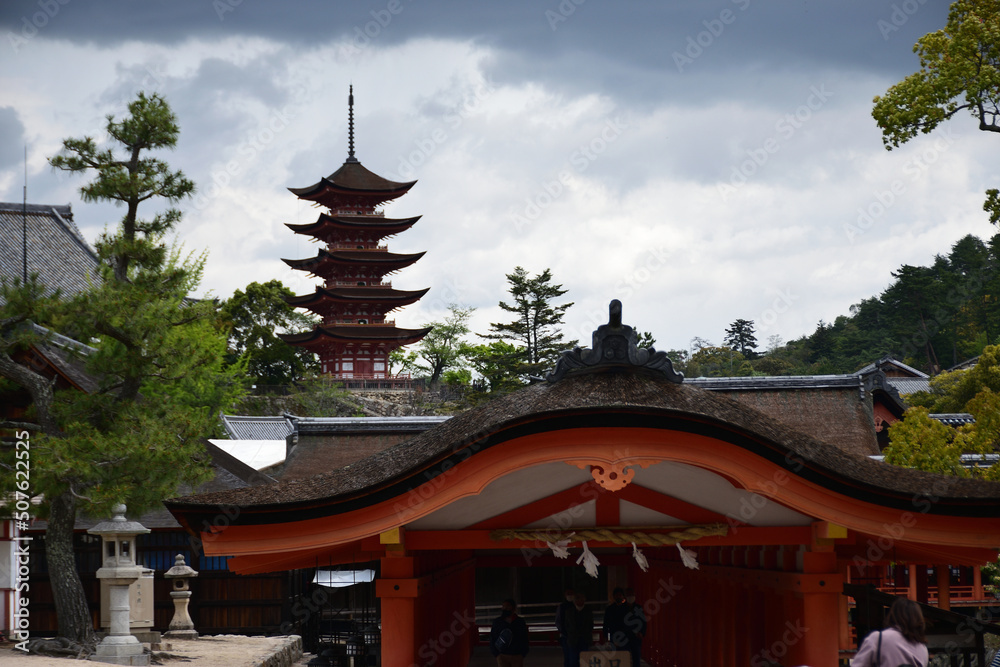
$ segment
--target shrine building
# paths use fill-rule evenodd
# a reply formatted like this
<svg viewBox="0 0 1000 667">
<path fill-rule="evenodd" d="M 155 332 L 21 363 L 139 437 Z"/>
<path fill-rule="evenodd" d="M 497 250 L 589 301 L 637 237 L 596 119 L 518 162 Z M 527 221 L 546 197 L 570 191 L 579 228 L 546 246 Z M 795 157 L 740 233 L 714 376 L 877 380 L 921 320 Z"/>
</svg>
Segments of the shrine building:
<svg viewBox="0 0 1000 667">
<path fill-rule="evenodd" d="M 322 279 L 323 283 L 311 294 L 288 298 L 291 306 L 308 309 L 322 318 L 322 322 L 306 333 L 279 335 L 289 344 L 305 348 L 318 355 L 322 373 L 341 379 L 391 379 L 387 357 L 394 350 L 422 339 L 431 329 L 401 329 L 385 317 L 390 311 L 417 302 L 428 290 L 406 291 L 394 289 L 384 277 L 415 263 L 424 253 L 403 254 L 391 253 L 383 243 L 386 238 L 409 229 L 421 216 L 397 219 L 386 218 L 382 209 L 384 204 L 404 195 L 415 183 L 390 181 L 366 169 L 354 155 L 353 86 L 349 96 L 349 147 L 347 160 L 339 169 L 309 187 L 288 189 L 295 195 L 323 209 L 315 222 L 308 224 L 287 224 L 295 233 L 309 236 L 324 245 L 313 258 L 284 260 L 293 269 L 305 271 Z"/>
<path fill-rule="evenodd" d="M 381 665 L 394 667 L 429 664 L 466 667 L 480 638 L 469 622 L 478 603 L 501 601 L 506 590 L 492 590 L 493 600 L 477 600 L 477 572 L 505 568 L 526 578 L 535 570 L 600 574 L 608 586 L 632 586 L 649 622 L 641 656 L 652 667 L 785 664 L 834 667 L 880 619 L 863 614 L 858 579 L 867 567 L 907 566 L 913 596 L 927 604 L 929 566 L 935 567 L 940 613 L 947 614 L 949 567 L 977 566 L 996 560 L 1000 533 L 1000 484 L 891 466 L 797 430 L 748 404 L 685 382 L 663 352 L 637 348 L 635 331 L 621 322 L 621 304 L 612 301 L 610 322 L 594 332 L 592 347 L 565 352 L 549 377 L 454 417 L 403 442 L 350 465 L 309 478 L 174 499 L 165 504 L 183 527 L 200 537 L 207 556 L 227 556 L 232 572 L 250 574 L 334 565 L 374 569 L 381 627 Z"/>
</svg>

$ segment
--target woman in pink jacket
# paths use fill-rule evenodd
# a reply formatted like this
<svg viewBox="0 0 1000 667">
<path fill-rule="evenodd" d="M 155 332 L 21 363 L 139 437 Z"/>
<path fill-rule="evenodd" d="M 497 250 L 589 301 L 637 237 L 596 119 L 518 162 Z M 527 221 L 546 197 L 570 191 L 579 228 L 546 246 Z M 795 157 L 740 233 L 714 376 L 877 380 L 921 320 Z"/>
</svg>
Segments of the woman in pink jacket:
<svg viewBox="0 0 1000 667">
<path fill-rule="evenodd" d="M 863 642 L 852 662 L 852 667 L 926 667 L 928 663 L 928 651 L 925 641 L 925 622 L 918 604 L 906 598 L 898 598 L 893 604 L 886 619 L 886 629 L 870 633 Z"/>
</svg>

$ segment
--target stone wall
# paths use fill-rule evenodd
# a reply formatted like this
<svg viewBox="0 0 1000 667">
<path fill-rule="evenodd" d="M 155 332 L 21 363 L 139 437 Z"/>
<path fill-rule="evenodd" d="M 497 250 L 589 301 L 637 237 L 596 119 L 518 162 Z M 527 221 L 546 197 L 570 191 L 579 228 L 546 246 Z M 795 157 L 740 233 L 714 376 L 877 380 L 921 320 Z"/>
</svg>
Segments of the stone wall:
<svg viewBox="0 0 1000 667">
<path fill-rule="evenodd" d="M 268 654 L 257 660 L 253 663 L 253 667 L 289 667 L 298 661 L 303 656 L 302 639 L 299 635 L 290 635 L 278 646 L 271 650 Z"/>
</svg>

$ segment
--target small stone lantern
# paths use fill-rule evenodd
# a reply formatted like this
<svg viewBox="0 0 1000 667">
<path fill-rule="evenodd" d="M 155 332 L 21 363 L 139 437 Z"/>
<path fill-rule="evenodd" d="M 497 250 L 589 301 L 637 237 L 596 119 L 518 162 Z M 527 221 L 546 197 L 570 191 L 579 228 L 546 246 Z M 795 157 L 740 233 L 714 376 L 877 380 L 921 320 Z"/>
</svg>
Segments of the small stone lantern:
<svg viewBox="0 0 1000 667">
<path fill-rule="evenodd" d="M 99 535 L 102 539 L 103 564 L 96 574 L 97 578 L 107 581 L 109 593 L 110 631 L 98 645 L 91 660 L 123 665 L 149 665 L 149 655 L 144 653 L 143 646 L 130 632 L 129 586 L 142 575 L 143 568 L 135 563 L 135 537 L 150 531 L 139 523 L 125 519 L 126 505 L 120 504 L 113 508 L 113 518 L 109 521 L 104 521 L 88 530 L 89 534 Z"/>
<path fill-rule="evenodd" d="M 198 572 L 187 565 L 182 554 L 177 554 L 175 558 L 175 565 L 164 574 L 165 578 L 173 580 L 173 590 L 169 593 L 174 602 L 175 611 L 164 637 L 174 639 L 197 639 L 199 635 L 195 629 L 188 610 L 191 594 L 189 587 L 188 578 L 198 577 Z"/>
</svg>

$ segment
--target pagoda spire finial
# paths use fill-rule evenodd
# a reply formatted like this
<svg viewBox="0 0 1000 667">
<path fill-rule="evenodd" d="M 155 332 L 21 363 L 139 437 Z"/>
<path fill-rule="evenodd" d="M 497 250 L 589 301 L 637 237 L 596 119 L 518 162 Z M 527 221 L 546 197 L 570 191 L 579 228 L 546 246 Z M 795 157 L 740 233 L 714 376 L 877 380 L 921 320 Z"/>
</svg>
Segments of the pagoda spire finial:
<svg viewBox="0 0 1000 667">
<path fill-rule="evenodd" d="M 349 88 L 349 153 L 346 162 L 353 163 L 358 162 L 354 153 L 354 130 L 353 107 L 354 102 L 353 93 L 353 85 L 351 84 Z"/>
</svg>

